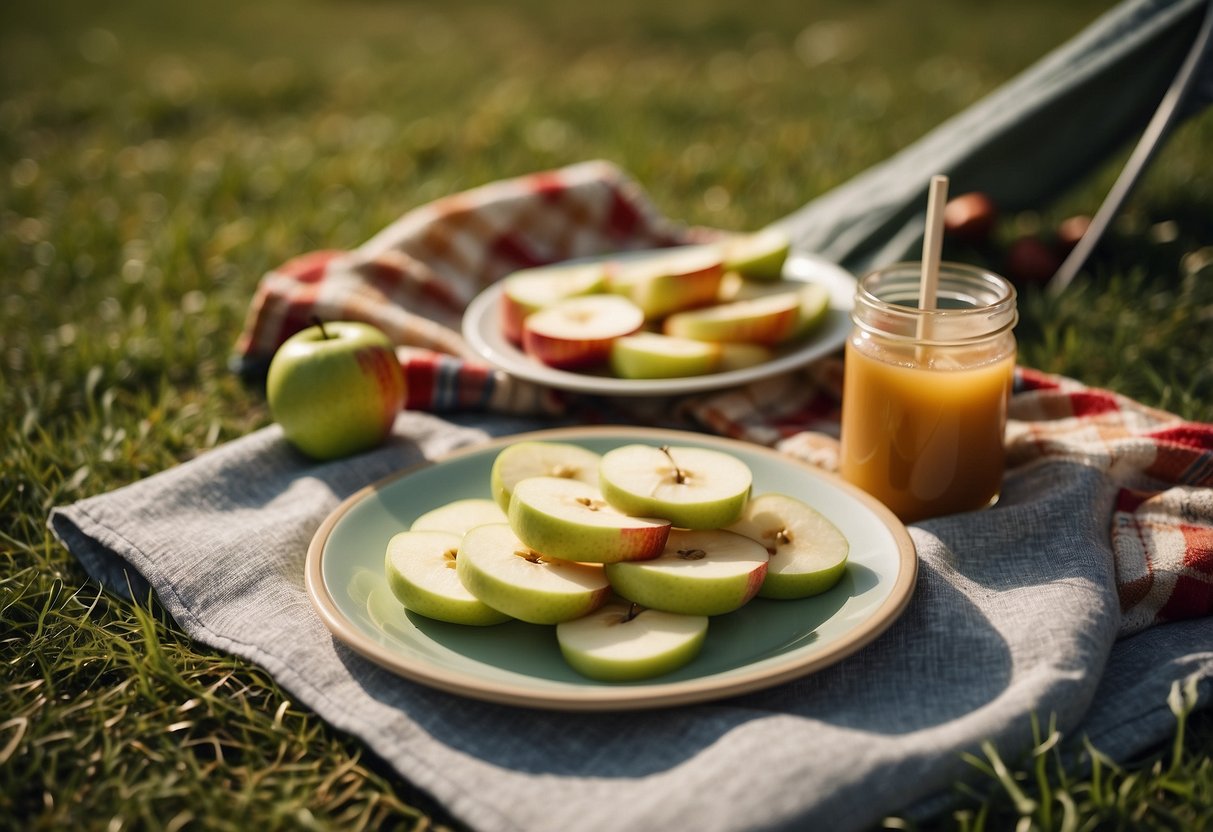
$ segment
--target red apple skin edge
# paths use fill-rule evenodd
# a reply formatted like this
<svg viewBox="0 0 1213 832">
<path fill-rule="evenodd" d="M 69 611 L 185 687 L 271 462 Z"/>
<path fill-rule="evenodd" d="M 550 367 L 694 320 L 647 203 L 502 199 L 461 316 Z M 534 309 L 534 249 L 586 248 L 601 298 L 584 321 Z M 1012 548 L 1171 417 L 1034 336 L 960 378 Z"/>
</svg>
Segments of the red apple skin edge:
<svg viewBox="0 0 1213 832">
<path fill-rule="evenodd" d="M 522 345 L 523 322 L 529 311 L 513 300 L 506 294 L 502 293 L 499 306 L 500 312 L 500 324 L 503 337 L 513 345 L 518 346 Z"/>
<path fill-rule="evenodd" d="M 377 385 L 389 394 L 382 399 L 381 421 L 382 431 L 384 438 L 390 433 L 396 418 L 405 403 L 405 384 L 395 352 L 371 348 L 362 348 L 355 353 L 355 358 L 361 371 L 366 375 L 373 376 Z"/>
<path fill-rule="evenodd" d="M 622 536 L 626 545 L 624 549 L 625 554 L 623 559 L 627 561 L 637 561 L 654 559 L 660 556 L 664 550 L 669 536 L 670 526 L 665 525 L 651 528 L 625 529 Z"/>
<path fill-rule="evenodd" d="M 605 362 L 609 356 L 612 339 L 598 339 L 576 340 L 561 338 L 555 338 L 529 330 L 524 330 L 522 338 L 523 351 L 546 365 L 561 369 L 582 369 L 594 366 Z"/>
</svg>

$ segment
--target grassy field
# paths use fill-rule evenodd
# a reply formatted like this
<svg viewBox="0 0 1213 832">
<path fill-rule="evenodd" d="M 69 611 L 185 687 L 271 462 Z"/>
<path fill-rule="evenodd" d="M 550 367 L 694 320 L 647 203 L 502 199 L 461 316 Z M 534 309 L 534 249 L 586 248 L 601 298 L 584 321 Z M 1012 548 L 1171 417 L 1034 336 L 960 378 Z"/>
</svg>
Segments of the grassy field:
<svg viewBox="0 0 1213 832">
<path fill-rule="evenodd" d="M 530 0 L 510 4 L 347 2 L 92 3 L 45 0 L 0 9 L 0 518 L 0 828 L 424 828 L 445 818 L 348 739 L 292 703 L 261 669 L 193 645 L 153 603 L 128 605 L 101 594 L 44 528 L 48 509 L 152 474 L 268 423 L 264 402 L 231 375 L 226 363 L 257 279 L 268 267 L 311 248 L 355 246 L 411 206 L 493 179 L 592 158 L 612 159 L 640 179 L 666 214 L 694 223 L 746 230 L 778 218 L 892 153 L 1023 68 L 1108 8 L 1110 2 L 783 2 L 742 6 L 721 0 L 617 1 L 603 7 Z M 1026 288 L 1019 335 L 1023 363 L 1111 388 L 1193 419 L 1213 422 L 1213 111 L 1180 129 L 1085 276 L 1060 300 Z M 1096 777 L 1063 772 L 1043 757 L 1025 762 L 1022 783 L 990 767 L 991 796 L 966 796 L 962 815 L 938 818 L 939 828 L 1012 828 L 1022 813 L 1042 828 L 1062 828 L 1060 789 L 1086 824 L 1128 828 L 1213 827 L 1213 725 L 1206 710 L 1156 756 Z M 1116 172 L 1115 161 L 1053 205 L 1005 221 L 1003 236 L 1095 209 Z M 1037 796 L 1037 808 L 1016 802 L 1011 782 Z"/>
</svg>

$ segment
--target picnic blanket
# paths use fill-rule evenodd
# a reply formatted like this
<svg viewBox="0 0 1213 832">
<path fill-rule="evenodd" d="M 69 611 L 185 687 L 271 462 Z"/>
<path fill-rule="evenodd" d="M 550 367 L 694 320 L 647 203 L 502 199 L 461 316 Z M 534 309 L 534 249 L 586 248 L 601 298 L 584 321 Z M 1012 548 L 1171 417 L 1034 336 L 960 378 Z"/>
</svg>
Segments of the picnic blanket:
<svg viewBox="0 0 1213 832">
<path fill-rule="evenodd" d="M 315 464 L 292 449 L 273 425 L 142 481 L 51 511 L 49 526 L 98 581 L 117 594 L 154 592 L 174 619 L 197 640 L 265 667 L 284 688 L 332 724 L 354 735 L 462 822 L 480 830 L 864 828 L 893 811 L 936 812 L 953 782 L 977 774 L 960 756 L 990 739 L 1011 760 L 1032 748 L 1031 718 L 1054 719 L 1072 749 L 1082 737 L 1122 760 L 1164 739 L 1175 729 L 1166 698 L 1175 682 L 1189 680 L 1202 707 L 1213 693 L 1213 425 L 1192 424 L 1103 390 L 1021 367 L 1012 403 L 1004 496 L 994 509 L 920 522 L 909 529 L 921 563 L 912 601 L 892 627 L 859 653 L 802 679 L 727 700 L 655 711 L 570 714 L 483 703 L 408 682 L 363 659 L 329 634 L 308 602 L 303 579 L 304 552 L 321 522 L 348 494 L 388 474 L 493 436 L 586 420 L 657 424 L 741 437 L 830 468 L 837 428 L 838 358 L 745 388 L 676 399 L 614 401 L 559 394 L 519 383 L 476 361 L 457 334 L 458 311 L 479 288 L 517 266 L 601 251 L 683 243 L 708 233 L 663 218 L 635 181 L 609 164 L 593 163 L 490 185 L 416 209 L 355 252 L 321 252 L 274 269 L 259 286 L 237 354 L 250 372 L 313 313 L 375 321 L 396 340 L 412 393 L 389 443 L 363 455 Z"/>
</svg>

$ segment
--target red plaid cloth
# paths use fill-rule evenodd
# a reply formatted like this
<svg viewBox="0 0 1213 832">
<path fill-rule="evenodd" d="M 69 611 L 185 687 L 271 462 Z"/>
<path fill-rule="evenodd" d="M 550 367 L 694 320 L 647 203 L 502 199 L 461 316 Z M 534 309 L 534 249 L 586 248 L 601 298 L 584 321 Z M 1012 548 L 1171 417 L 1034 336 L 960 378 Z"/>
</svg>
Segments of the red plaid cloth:
<svg viewBox="0 0 1213 832">
<path fill-rule="evenodd" d="M 492 184 L 417 208 L 353 252 L 323 251 L 298 257 L 266 275 L 259 286 L 236 351 L 247 368 L 264 367 L 283 340 L 309 324 L 312 318 L 363 320 L 377 325 L 395 341 L 406 374 L 409 409 L 435 411 L 485 409 L 503 412 L 563 413 L 588 422 L 628 422 L 688 427 L 770 446 L 829 470 L 836 467 L 842 360 L 829 357 L 808 368 L 733 390 L 675 400 L 600 400 L 562 394 L 510 378 L 476 359 L 459 334 L 460 317 L 467 303 L 486 286 L 513 270 L 582 256 L 690 243 L 713 232 L 686 228 L 663 217 L 634 182 L 610 163 L 593 162 Z M 1158 622 L 1213 614 L 1213 426 L 1189 423 L 1106 391 L 1090 389 L 1069 380 L 1020 369 L 1010 413 L 1008 465 L 1024 465 L 1041 458 L 1061 458 L 1100 468 L 1119 485 L 1109 526 L 1122 608 L 1122 635 Z"/>
</svg>

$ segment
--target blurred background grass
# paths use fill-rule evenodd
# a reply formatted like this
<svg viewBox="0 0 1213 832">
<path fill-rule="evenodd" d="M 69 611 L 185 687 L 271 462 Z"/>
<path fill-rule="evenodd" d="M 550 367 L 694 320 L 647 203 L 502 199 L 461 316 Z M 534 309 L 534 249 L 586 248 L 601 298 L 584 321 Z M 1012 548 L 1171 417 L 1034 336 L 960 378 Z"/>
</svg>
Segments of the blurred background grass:
<svg viewBox="0 0 1213 832">
<path fill-rule="evenodd" d="M 257 279 L 267 268 L 308 249 L 355 246 L 412 206 L 490 180 L 593 158 L 609 158 L 637 177 L 665 213 L 688 222 L 734 229 L 760 228 L 886 157 L 1017 73 L 1112 5 L 1093 1 L 768 2 L 622 0 L 586 6 L 541 0 L 501 4 L 319 0 L 170 4 L 140 0 L 100 3 L 43 0 L 0 7 L 0 428 L 6 437 L 0 471 L 0 654 L 8 671 L 0 693 L 0 825 L 28 828 L 125 826 L 237 828 L 425 824 L 425 799 L 363 759 L 360 747 L 300 710 L 259 669 L 195 647 L 152 605 L 128 605 L 100 596 L 44 527 L 49 508 L 152 474 L 268 422 L 263 400 L 232 377 L 226 363 Z M 1213 112 L 1178 131 L 1084 277 L 1060 300 L 1025 286 L 1019 335 L 1024 363 L 1111 388 L 1194 419 L 1213 421 Z M 1002 239 L 1097 208 L 1123 157 L 1051 206 L 1004 220 Z"/>
</svg>

